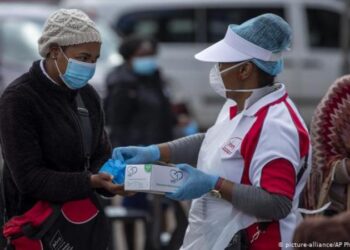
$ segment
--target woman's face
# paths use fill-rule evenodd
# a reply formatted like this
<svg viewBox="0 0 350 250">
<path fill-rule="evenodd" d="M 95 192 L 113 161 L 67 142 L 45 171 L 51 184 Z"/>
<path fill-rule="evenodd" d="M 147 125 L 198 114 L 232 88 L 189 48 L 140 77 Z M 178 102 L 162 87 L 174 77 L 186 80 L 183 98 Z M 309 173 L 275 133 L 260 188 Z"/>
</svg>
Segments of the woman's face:
<svg viewBox="0 0 350 250">
<path fill-rule="evenodd" d="M 219 71 L 222 72 L 221 75 L 223 81 L 226 89 L 234 90 L 251 89 L 257 87 L 257 83 L 254 79 L 254 74 L 256 74 L 256 70 L 252 63 L 248 61 L 243 62 L 227 63 L 218 63 Z M 227 92 L 227 97 L 235 100 L 241 97 L 248 97 L 251 93 L 234 92 L 230 91 L 232 92 Z M 227 71 L 223 70 L 227 69 Z"/>
<path fill-rule="evenodd" d="M 236 63 L 218 63 L 219 71 L 221 72 L 225 70 L 226 69 L 229 69 L 228 70 L 220 74 L 224 83 L 226 89 L 243 89 L 245 88 L 243 83 L 240 79 L 240 75 L 242 68 L 245 65 L 238 62 L 234 62 Z M 242 64 L 239 67 L 238 64 Z M 237 65 L 237 67 L 233 66 Z M 233 68 L 231 69 L 228 68 Z"/>
<path fill-rule="evenodd" d="M 135 52 L 132 57 L 131 59 L 141 57 L 155 56 L 155 52 L 153 47 L 151 43 L 147 41 L 145 42 L 143 42 Z"/>
<path fill-rule="evenodd" d="M 67 65 L 68 61 L 66 60 L 70 58 L 83 62 L 90 63 L 96 63 L 100 55 L 101 43 L 93 42 L 90 43 L 86 43 L 82 44 L 63 47 L 61 51 L 58 47 L 58 51 L 54 52 L 57 53 L 57 63 L 60 70 L 63 74 L 65 72 Z"/>
</svg>

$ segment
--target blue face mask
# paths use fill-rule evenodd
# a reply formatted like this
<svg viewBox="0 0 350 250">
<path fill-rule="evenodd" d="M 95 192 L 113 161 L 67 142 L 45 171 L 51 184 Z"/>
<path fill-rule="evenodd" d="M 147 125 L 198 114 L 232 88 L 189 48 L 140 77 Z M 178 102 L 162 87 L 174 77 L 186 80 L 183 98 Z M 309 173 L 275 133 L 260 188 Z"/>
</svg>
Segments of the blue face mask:
<svg viewBox="0 0 350 250">
<path fill-rule="evenodd" d="M 58 67 L 56 60 L 55 61 L 56 66 L 62 80 L 66 85 L 68 88 L 73 89 L 79 89 L 85 86 L 88 82 L 93 76 L 95 72 L 96 64 L 94 63 L 88 63 L 73 59 L 66 56 L 62 49 L 61 50 L 65 58 L 67 59 L 68 63 L 64 74 L 61 73 Z"/>
<path fill-rule="evenodd" d="M 137 57 L 132 60 L 132 66 L 133 70 L 136 74 L 143 75 L 152 75 L 156 71 L 158 67 L 156 58 L 153 56 L 150 56 L 146 57 Z"/>
</svg>

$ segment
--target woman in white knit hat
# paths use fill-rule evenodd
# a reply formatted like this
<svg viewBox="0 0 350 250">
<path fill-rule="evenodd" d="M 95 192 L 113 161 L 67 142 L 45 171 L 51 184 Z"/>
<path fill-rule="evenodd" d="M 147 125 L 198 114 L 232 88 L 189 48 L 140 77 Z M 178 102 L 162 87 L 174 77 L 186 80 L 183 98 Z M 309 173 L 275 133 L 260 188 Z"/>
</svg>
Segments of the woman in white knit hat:
<svg viewBox="0 0 350 250">
<path fill-rule="evenodd" d="M 32 208 L 39 201 L 62 204 L 71 201 L 80 201 L 93 196 L 96 190 L 106 195 L 124 194 L 122 187 L 113 184 L 109 175 L 96 172 L 111 155 L 111 147 L 104 130 L 103 112 L 100 104 L 100 100 L 95 90 L 88 82 L 94 74 L 96 63 L 100 55 L 101 41 L 101 36 L 94 22 L 83 12 L 73 9 L 60 9 L 52 14 L 45 24 L 43 32 L 38 42 L 39 52 L 43 59 L 33 63 L 29 71 L 13 81 L 5 91 L 0 100 L 0 135 L 4 161 L 4 204 L 9 218 L 21 215 Z M 91 249 L 98 250 L 107 248 L 109 234 L 107 225 L 98 205 L 89 203 L 79 206 L 79 214 L 74 217 L 75 211 L 69 212 L 71 216 L 70 220 L 77 224 L 81 224 L 94 218 L 95 228 L 89 231 L 85 228 L 78 236 L 73 233 L 68 235 L 60 231 L 59 242 L 63 244 L 65 249 Z M 83 112 L 90 119 L 84 119 L 79 111 Z M 26 249 L 37 249 L 33 246 L 26 245 Z M 90 210 L 84 212 L 87 206 Z"/>
</svg>

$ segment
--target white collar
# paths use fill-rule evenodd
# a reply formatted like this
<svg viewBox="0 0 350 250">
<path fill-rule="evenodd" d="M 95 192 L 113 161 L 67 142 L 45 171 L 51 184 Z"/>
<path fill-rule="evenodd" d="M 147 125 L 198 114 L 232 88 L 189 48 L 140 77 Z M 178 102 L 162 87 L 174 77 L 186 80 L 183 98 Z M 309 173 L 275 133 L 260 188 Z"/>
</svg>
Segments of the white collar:
<svg viewBox="0 0 350 250">
<path fill-rule="evenodd" d="M 264 96 L 258 100 L 249 107 L 246 109 L 245 109 L 242 111 L 243 115 L 248 116 L 255 116 L 256 113 L 262 108 L 285 97 L 287 94 L 285 87 L 285 85 L 281 83 L 276 84 L 276 86 L 280 87 L 276 90 Z"/>
<path fill-rule="evenodd" d="M 43 73 L 49 80 L 55 84 L 60 86 L 57 82 L 52 79 L 47 73 L 44 66 L 44 60 L 43 58 L 40 62 L 40 67 Z"/>
</svg>

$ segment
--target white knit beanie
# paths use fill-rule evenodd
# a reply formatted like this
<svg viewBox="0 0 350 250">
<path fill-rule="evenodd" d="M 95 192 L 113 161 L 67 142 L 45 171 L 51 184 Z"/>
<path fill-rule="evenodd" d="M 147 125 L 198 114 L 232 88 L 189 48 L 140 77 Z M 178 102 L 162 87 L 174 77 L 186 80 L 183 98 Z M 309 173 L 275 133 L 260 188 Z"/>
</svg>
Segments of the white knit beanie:
<svg viewBox="0 0 350 250">
<path fill-rule="evenodd" d="M 83 12 L 79 10 L 75 9 L 60 9 L 50 15 L 45 24 L 44 29 L 41 36 L 38 41 L 39 52 L 41 56 L 45 58 L 49 52 L 49 48 L 51 44 L 55 43 L 60 46 L 64 46 L 75 45 L 92 42 L 97 42 L 101 43 L 101 37 L 95 23 Z"/>
</svg>

